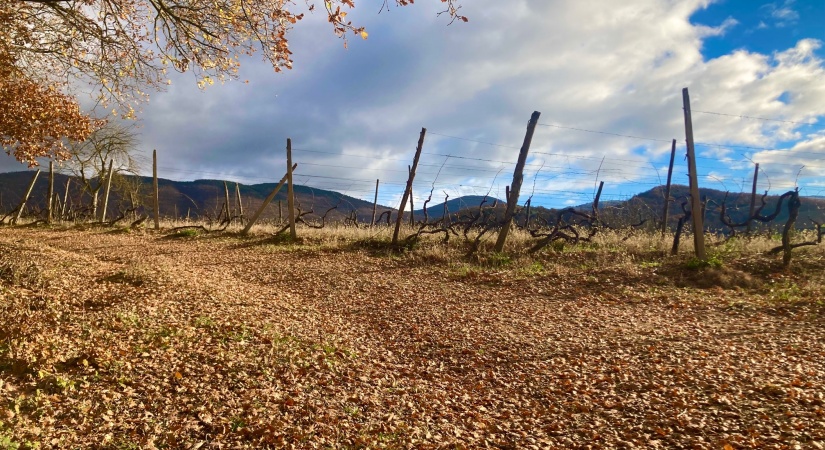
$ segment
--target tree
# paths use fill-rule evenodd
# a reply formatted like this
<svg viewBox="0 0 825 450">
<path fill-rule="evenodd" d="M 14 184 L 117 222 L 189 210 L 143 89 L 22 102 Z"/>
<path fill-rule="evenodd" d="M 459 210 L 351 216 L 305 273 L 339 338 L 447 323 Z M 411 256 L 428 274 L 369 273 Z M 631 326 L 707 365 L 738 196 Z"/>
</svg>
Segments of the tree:
<svg viewBox="0 0 825 450">
<path fill-rule="evenodd" d="M 162 88 L 167 82 L 167 70 L 194 71 L 201 87 L 238 76 L 239 56 L 259 52 L 277 72 L 293 66 L 286 33 L 304 16 L 290 11 L 290 0 L 0 0 L 0 98 L 6 110 L 0 118 L 0 143 L 19 160 L 36 166 L 36 157 L 65 157 L 63 139 L 84 140 L 99 123 L 81 113 L 76 99 L 66 94 L 76 91 L 78 81 L 89 83 L 96 90 L 98 103 L 125 117 L 133 117 L 135 104 L 145 98 L 148 90 Z M 366 31 L 346 20 L 346 9 L 355 7 L 354 0 L 327 0 L 322 3 L 334 33 L 342 37 L 351 32 L 366 38 Z M 441 0 L 446 6 L 445 15 L 465 21 L 454 0 Z M 409 5 L 414 0 L 395 0 L 398 5 Z M 314 0 L 306 0 L 310 11 L 315 9 Z"/>
<path fill-rule="evenodd" d="M 71 173 L 80 180 L 83 190 L 91 196 L 91 214 L 93 218 L 98 216 L 99 195 L 107 180 L 110 161 L 112 162 L 113 183 L 116 190 L 120 190 L 124 199 L 128 194 L 133 200 L 140 186 L 134 186 L 127 180 L 122 179 L 122 175 L 127 174 L 138 175 L 140 166 L 132 154 L 136 147 L 137 137 L 131 128 L 114 122 L 109 122 L 92 133 L 87 140 L 80 142 L 73 142 L 66 147 L 69 156 L 66 166 Z"/>
<path fill-rule="evenodd" d="M 31 79 L 22 75 L 18 69 L 11 64 L 10 59 L 0 46 L 0 114 L 0 145 L 20 161 L 27 163 L 31 166 L 37 165 L 36 158 L 42 156 L 65 158 L 66 154 L 63 139 L 84 140 L 99 123 L 82 114 L 76 100 L 58 91 L 54 85 L 39 84 Z M 0 12 L 0 41 L 7 30 L 2 29 L 2 12 Z"/>
</svg>

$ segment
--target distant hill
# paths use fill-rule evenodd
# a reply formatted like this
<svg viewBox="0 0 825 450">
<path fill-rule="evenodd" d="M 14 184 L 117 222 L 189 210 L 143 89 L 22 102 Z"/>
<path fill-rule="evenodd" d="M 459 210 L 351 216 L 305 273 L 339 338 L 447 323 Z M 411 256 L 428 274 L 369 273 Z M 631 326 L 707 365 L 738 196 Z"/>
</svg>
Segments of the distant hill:
<svg viewBox="0 0 825 450">
<path fill-rule="evenodd" d="M 464 196 L 457 198 L 448 200 L 446 203 L 448 214 L 454 214 L 464 210 L 476 210 L 485 198 L 484 196 Z M 444 202 L 436 203 L 430 203 L 427 206 L 427 217 L 432 220 L 441 218 L 444 214 Z M 492 206 L 497 200 L 500 205 L 506 203 L 493 197 L 487 197 L 487 202 L 483 206 Z M 415 210 L 415 216 L 416 220 L 423 220 L 424 214 L 423 208 Z"/>
<path fill-rule="evenodd" d="M 660 186 L 636 195 L 625 201 L 617 201 L 601 202 L 599 206 L 600 217 L 606 224 L 620 227 L 630 224 L 636 224 L 646 219 L 645 226 L 660 228 L 664 207 L 664 186 Z M 749 213 L 750 193 L 731 193 L 710 189 L 700 189 L 700 196 L 707 201 L 705 216 L 705 228 L 710 231 L 725 232 L 729 230 L 722 222 L 720 216 L 720 206 L 726 202 L 727 214 L 735 224 L 744 221 Z M 803 197 L 796 227 L 802 229 L 814 228 L 814 221 L 825 224 L 825 199 L 816 197 Z M 684 214 L 681 208 L 682 203 L 687 201 L 689 190 L 688 186 L 674 185 L 671 189 L 671 201 L 669 205 L 668 225 L 673 228 Z M 550 209 L 538 206 L 531 208 L 531 220 L 555 222 L 559 209 Z M 753 223 L 753 229 L 764 229 L 770 227 L 775 230 L 787 221 L 788 213 L 785 201 L 776 220 L 768 224 Z M 779 196 L 769 196 L 765 199 L 766 205 L 762 211 L 763 216 L 771 214 L 775 209 Z M 456 215 L 472 213 L 479 201 L 474 201 L 475 205 L 461 211 L 450 209 L 450 213 Z M 521 210 L 514 219 L 519 223 L 524 223 L 527 211 Z M 592 204 L 584 204 L 573 208 L 590 213 Z M 503 201 L 499 201 L 500 207 L 495 211 L 496 217 L 502 217 L 504 212 Z M 435 206 L 427 209 L 434 212 L 440 207 Z M 761 203 L 761 194 L 756 202 L 757 208 Z"/>
<path fill-rule="evenodd" d="M 215 180 L 175 181 L 160 178 L 158 183 L 160 213 L 162 217 L 194 218 L 217 217 L 225 198 L 223 181 Z M 354 211 L 361 222 L 369 221 L 372 215 L 372 203 L 331 191 L 299 185 L 295 185 L 296 204 L 303 211 L 314 210 L 307 218 L 317 219 L 329 209 L 338 206 L 327 215 L 330 220 L 342 220 Z M 0 173 L 0 215 L 17 208 L 33 175 L 31 171 Z M 250 217 L 270 192 L 276 187 L 276 182 L 251 185 L 239 185 L 244 213 Z M 39 211 L 45 209 L 48 187 L 48 174 L 42 172 L 35 185 L 27 207 L 28 211 Z M 152 177 L 125 177 L 129 182 L 140 186 L 136 202 L 142 205 L 151 205 Z M 262 219 L 277 219 L 279 215 L 279 200 L 281 204 L 280 212 L 286 219 L 287 209 L 287 190 L 284 186 L 263 214 Z M 120 210 L 124 210 L 132 204 L 128 195 L 120 193 L 113 188 L 108 215 L 111 219 Z M 69 205 L 90 205 L 90 195 L 81 191 L 79 182 L 72 180 L 69 190 Z M 55 173 L 55 192 L 64 199 L 67 175 Z M 236 207 L 235 184 L 229 182 L 231 211 Z M 378 213 L 391 208 L 378 205 Z M 151 207 L 143 206 L 140 211 L 149 211 Z"/>
<path fill-rule="evenodd" d="M 225 199 L 223 180 L 178 181 L 159 179 L 160 214 L 164 217 L 217 218 Z M 327 217 L 330 221 L 342 221 L 354 212 L 360 223 L 369 222 L 372 216 L 373 203 L 335 192 L 295 184 L 296 203 L 302 211 L 315 211 L 306 218 L 317 219 L 331 208 L 336 207 Z M 600 216 L 606 223 L 621 226 L 646 219 L 649 226 L 659 226 L 664 206 L 664 187 L 660 186 L 636 195 L 628 200 L 604 202 L 600 204 Z M 719 217 L 718 206 L 727 201 L 728 214 L 734 222 L 741 222 L 748 214 L 751 194 L 723 192 L 711 189 L 700 189 L 701 196 L 707 200 L 706 229 L 714 231 L 726 231 Z M 15 209 L 20 202 L 33 175 L 31 171 L 0 173 L 0 215 Z M 803 197 L 797 228 L 813 228 L 815 222 L 825 223 L 825 199 L 820 197 Z M 252 185 L 239 185 L 245 215 L 251 216 L 277 183 L 264 183 Z M 484 196 L 465 196 L 447 200 L 447 210 L 451 216 L 475 213 Z M 671 190 L 672 201 L 669 206 L 669 226 L 674 227 L 682 214 L 681 205 L 688 197 L 689 187 L 675 184 Z M 27 209 L 36 212 L 45 209 L 48 185 L 48 175 L 42 172 L 35 185 Z M 130 184 L 140 186 L 135 201 L 141 205 L 149 205 L 152 181 L 150 177 L 126 177 Z M 262 219 L 279 219 L 279 202 L 281 202 L 280 215 L 286 219 L 286 188 L 283 188 L 262 215 Z M 109 210 L 109 219 L 130 206 L 132 199 L 113 190 Z M 70 183 L 69 203 L 74 206 L 91 204 L 89 195 L 81 191 L 79 182 Z M 531 210 L 531 218 L 541 218 L 553 222 L 559 210 L 534 206 Z M 427 204 L 428 219 L 432 221 L 441 218 L 444 212 L 444 202 Z M 55 192 L 64 199 L 67 175 L 55 174 Z M 776 229 L 787 220 L 787 209 L 784 204 L 777 220 L 768 225 Z M 773 213 L 778 196 L 769 196 L 762 215 Z M 504 214 L 505 201 L 499 200 L 493 215 L 500 217 Z M 234 183 L 230 183 L 230 210 L 236 208 Z M 423 209 L 415 209 L 415 220 L 424 220 Z M 378 205 L 377 215 L 396 208 Z M 522 210 L 515 219 L 522 224 L 526 217 L 526 211 Z M 591 205 L 584 204 L 575 208 L 589 212 Z M 492 206 L 496 199 L 490 197 L 486 206 Z M 144 206 L 140 212 L 149 211 Z"/>
</svg>

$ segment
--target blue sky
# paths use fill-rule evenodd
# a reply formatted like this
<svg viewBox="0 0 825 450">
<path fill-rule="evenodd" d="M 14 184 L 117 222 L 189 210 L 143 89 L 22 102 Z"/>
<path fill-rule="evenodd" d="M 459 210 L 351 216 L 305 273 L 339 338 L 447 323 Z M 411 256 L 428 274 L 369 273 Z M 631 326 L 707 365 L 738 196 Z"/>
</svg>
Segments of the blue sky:
<svg viewBox="0 0 825 450">
<path fill-rule="evenodd" d="M 421 127 L 429 129 L 414 191 L 419 206 L 433 187 L 436 198 L 491 194 L 503 198 L 531 112 L 542 112 L 529 158 L 521 201 L 534 194 L 534 203 L 554 207 L 591 202 L 598 181 L 605 181 L 604 200 L 624 199 L 665 182 L 671 139 L 678 140 L 674 183 L 687 183 L 681 89 L 690 89 L 701 186 L 732 191 L 749 190 L 754 161 L 761 165 L 759 189 L 780 193 L 799 185 L 803 195 L 825 195 L 825 5 L 825 1 L 591 0 L 464 0 L 462 12 L 471 22 L 451 24 L 438 14 L 441 1 L 423 0 L 411 6 L 382 11 L 360 1 L 348 17 L 369 31 L 369 40 L 351 37 L 346 50 L 320 14 L 310 14 L 289 33 L 295 69 L 279 75 L 255 56 L 244 61 L 239 80 L 199 91 L 191 74 L 173 74 L 168 91 L 155 93 L 142 108 L 140 153 L 145 156 L 158 149 L 161 177 L 182 180 L 214 178 L 250 183 L 278 181 L 285 169 L 285 140 L 292 137 L 299 183 L 371 200 L 376 179 L 381 179 L 379 202 L 397 206 Z M 1 170 L 24 169 L 8 157 L 0 162 Z"/>
<path fill-rule="evenodd" d="M 825 0 L 781 0 L 774 2 L 764 2 L 757 0 L 720 0 L 696 12 L 691 19 L 694 23 L 716 26 L 731 18 L 737 22 L 723 35 L 706 39 L 702 53 L 707 58 L 715 58 L 739 49 L 766 54 L 782 49 L 794 46 L 798 40 L 807 37 L 820 39 L 825 38 Z M 814 52 L 820 57 L 825 56 L 825 51 L 821 48 Z"/>
</svg>

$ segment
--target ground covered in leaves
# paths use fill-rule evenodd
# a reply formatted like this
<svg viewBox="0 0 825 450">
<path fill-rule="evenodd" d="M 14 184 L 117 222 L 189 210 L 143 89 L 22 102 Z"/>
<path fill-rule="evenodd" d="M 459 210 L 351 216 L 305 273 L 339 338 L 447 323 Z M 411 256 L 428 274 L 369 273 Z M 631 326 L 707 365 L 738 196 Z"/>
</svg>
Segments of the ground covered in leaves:
<svg viewBox="0 0 825 450">
<path fill-rule="evenodd" d="M 266 237 L 164 235 L 145 232 L 4 228 L 0 230 L 0 448 L 374 448 L 824 448 L 825 444 L 825 331 L 822 284 L 823 254 L 798 252 L 796 272 L 783 272 L 771 258 L 726 262 L 722 268 L 690 268 L 682 261 L 635 261 L 625 255 L 549 252 L 528 265 L 511 268 L 505 256 L 486 262 L 434 262 L 408 255 L 394 256 L 368 245 L 336 246 L 279 243 Z"/>
</svg>

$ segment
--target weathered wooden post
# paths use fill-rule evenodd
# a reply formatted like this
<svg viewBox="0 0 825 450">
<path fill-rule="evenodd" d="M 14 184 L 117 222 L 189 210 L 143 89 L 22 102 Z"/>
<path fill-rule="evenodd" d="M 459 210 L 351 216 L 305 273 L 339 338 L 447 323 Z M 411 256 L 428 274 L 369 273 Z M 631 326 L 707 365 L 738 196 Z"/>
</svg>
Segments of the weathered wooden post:
<svg viewBox="0 0 825 450">
<path fill-rule="evenodd" d="M 666 234 L 668 227 L 669 209 L 671 189 L 673 168 L 675 159 L 676 145 L 676 139 L 672 139 L 672 148 L 668 171 L 665 194 L 664 201 L 664 207 L 662 225 L 661 231 L 663 236 Z"/>
<path fill-rule="evenodd" d="M 376 179 L 376 183 L 374 201 L 372 212 L 372 219 L 370 223 L 370 227 L 372 227 L 375 225 L 376 217 L 377 201 L 378 197 L 379 179 Z"/>
<path fill-rule="evenodd" d="M 111 158 L 110 161 L 107 182 L 105 192 L 103 207 L 101 217 L 101 222 L 105 222 L 107 213 L 107 210 L 110 193 L 111 185 L 113 174 L 113 161 Z"/>
<path fill-rule="evenodd" d="M 37 179 L 41 171 L 39 168 L 35 173 L 22 200 L 20 204 L 15 218 L 12 224 L 16 224 L 21 218 L 27 202 L 30 196 Z"/>
<path fill-rule="evenodd" d="M 798 189 L 793 191 L 792 190 L 788 203 L 788 209 L 789 217 L 783 229 L 782 236 L 783 260 L 783 267 L 787 269 L 791 264 L 792 254 L 791 235 L 793 231 L 794 225 L 798 217 L 799 211 L 801 204 L 799 197 Z"/>
<path fill-rule="evenodd" d="M 407 183 L 398 212 L 398 214 L 392 240 L 392 245 L 397 245 L 401 225 L 403 218 L 403 214 L 406 208 L 407 201 L 412 192 L 412 187 L 417 167 L 420 157 L 426 133 L 426 128 L 422 128 L 418 142 L 412 166 L 409 170 L 409 175 Z"/>
<path fill-rule="evenodd" d="M 66 217 L 66 209 L 68 204 L 69 196 L 69 191 L 71 178 L 69 177 L 66 182 L 66 186 L 64 196 L 64 198 L 61 210 L 61 220 Z"/>
<path fill-rule="evenodd" d="M 691 209 L 693 213 L 691 214 L 694 232 L 694 244 L 696 256 L 699 260 L 706 260 L 704 236 L 703 216 L 698 184 L 698 178 L 695 154 L 693 131 L 688 88 L 683 88 L 683 100 L 688 162 L 690 181 Z"/>
<path fill-rule="evenodd" d="M 413 203 L 414 198 L 412 190 L 412 188 L 409 194 L 410 208 L 410 226 L 413 227 L 415 226 L 414 211 L 414 207 Z M 409 165 L 408 168 L 408 174 L 411 170 L 410 166 Z"/>
<path fill-rule="evenodd" d="M 751 229 L 751 225 L 753 217 L 755 213 L 756 203 L 756 194 L 758 177 L 759 167 L 759 163 L 756 163 L 753 178 L 751 198 L 750 202 L 749 215 L 747 222 L 747 226 L 746 233 L 750 235 Z"/>
<path fill-rule="evenodd" d="M 288 207 L 290 230 L 290 235 L 292 240 L 296 240 L 297 236 L 295 220 L 295 203 L 294 196 L 293 175 L 291 147 L 291 139 L 287 138 L 287 147 L 286 151 L 287 155 L 287 166 L 288 188 Z"/>
<path fill-rule="evenodd" d="M 223 182 L 224 185 L 225 191 L 225 219 L 227 222 L 231 220 L 230 207 L 230 201 L 228 185 L 226 181 Z"/>
<path fill-rule="evenodd" d="M 54 196 L 54 165 L 52 159 L 49 162 L 49 183 L 48 190 L 47 213 L 47 223 L 51 223 L 53 218 Z"/>
<path fill-rule="evenodd" d="M 288 180 L 289 171 L 288 173 L 284 175 L 277 185 L 264 200 L 261 205 L 252 217 L 248 222 L 241 234 L 248 234 L 251 228 L 256 222 L 267 206 L 274 198 L 283 186 Z M 297 164 L 291 166 L 293 171 L 297 166 Z M 279 202 L 279 212 L 280 210 L 280 200 Z"/>
<path fill-rule="evenodd" d="M 592 207 L 592 214 L 595 220 L 594 226 L 598 225 L 599 219 L 599 215 L 598 208 L 604 184 L 604 181 L 601 181 L 598 188 Z"/>
<path fill-rule="evenodd" d="M 53 203 L 53 208 L 54 212 L 60 211 L 62 203 L 61 202 L 60 197 L 59 195 L 55 193 L 54 195 L 52 205 Z"/>
<path fill-rule="evenodd" d="M 156 148 L 153 152 L 153 189 L 154 211 L 154 222 L 155 230 L 159 230 L 159 192 L 157 170 L 157 153 Z"/>
<path fill-rule="evenodd" d="M 235 188 L 237 207 L 238 214 L 241 218 L 243 220 L 244 215 L 241 195 L 239 185 L 238 183 L 235 183 Z"/>
<path fill-rule="evenodd" d="M 528 124 L 526 134 L 520 151 L 508 197 L 503 226 L 499 233 L 495 248 L 495 252 L 502 252 L 509 232 L 518 202 L 518 198 L 523 180 L 523 171 L 535 129 L 541 113 L 537 111 L 534 111 Z"/>
<path fill-rule="evenodd" d="M 448 204 L 449 196 L 450 195 L 445 192 L 445 200 L 443 205 L 442 222 L 442 228 L 446 228 L 449 227 L 450 223 L 450 214 Z"/>
</svg>

